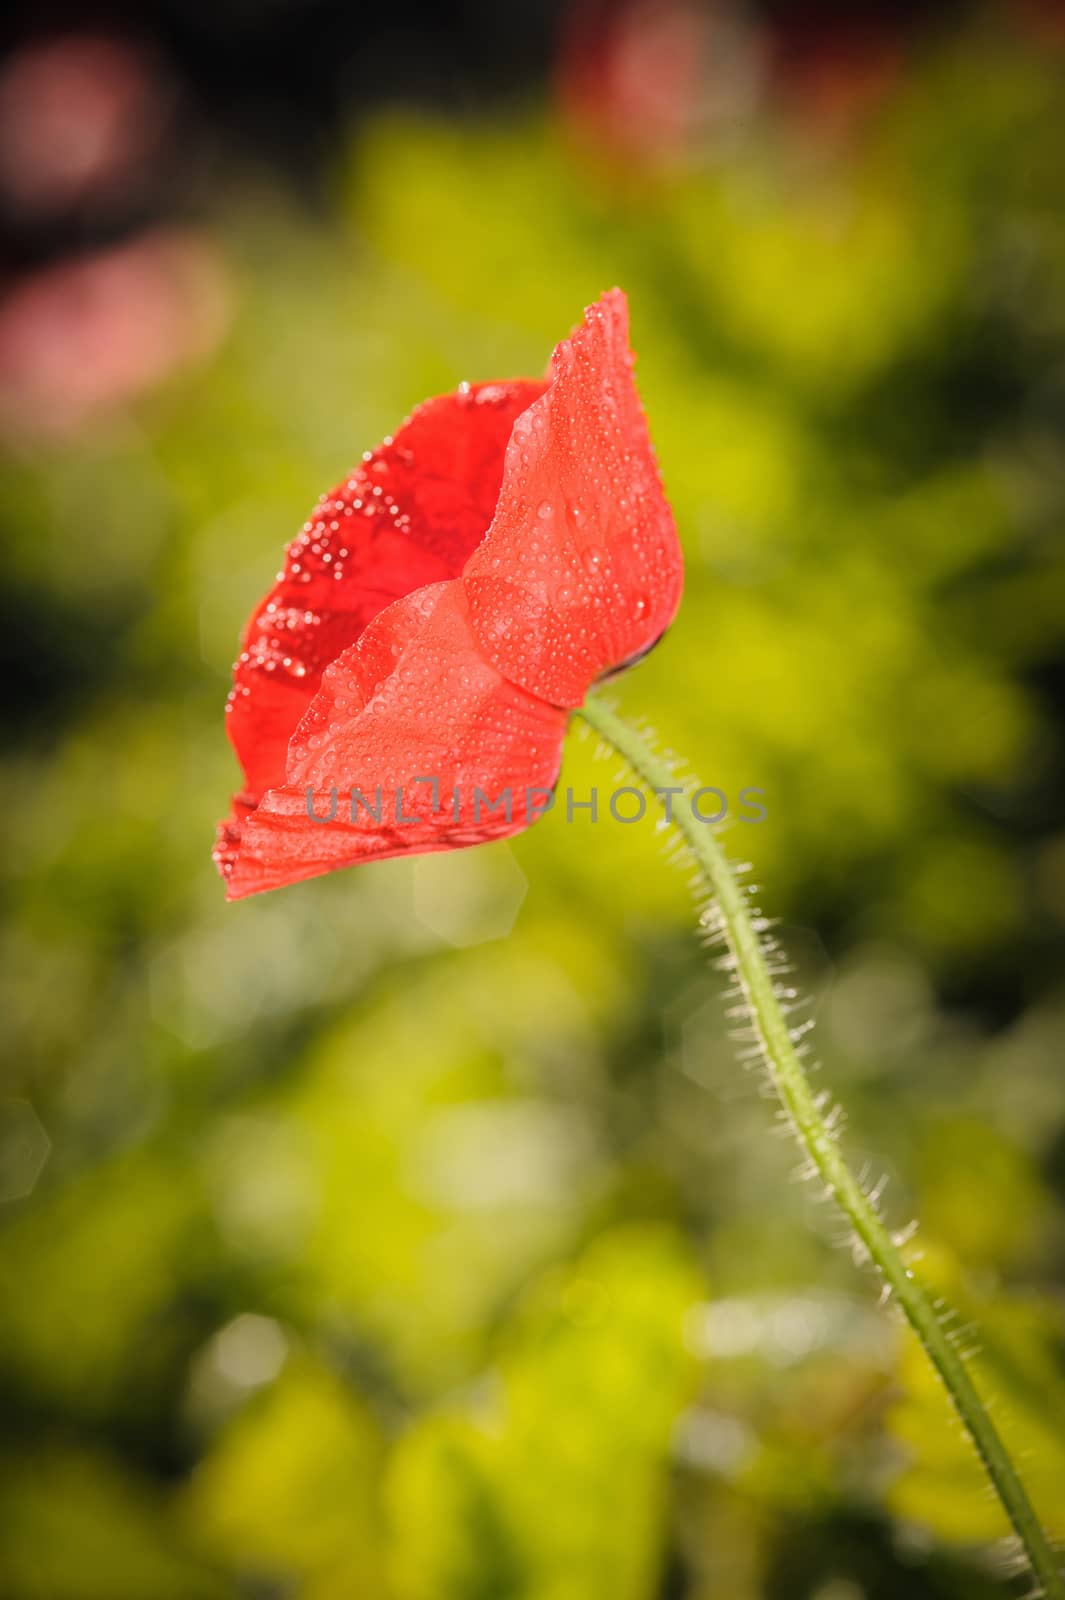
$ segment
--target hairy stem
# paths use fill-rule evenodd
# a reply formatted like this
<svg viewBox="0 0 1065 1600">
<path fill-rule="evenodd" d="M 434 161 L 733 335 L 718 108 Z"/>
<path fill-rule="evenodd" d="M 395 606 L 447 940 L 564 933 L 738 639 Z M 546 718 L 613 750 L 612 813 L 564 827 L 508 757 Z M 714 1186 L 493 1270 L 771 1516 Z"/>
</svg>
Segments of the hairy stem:
<svg viewBox="0 0 1065 1600">
<path fill-rule="evenodd" d="M 855 1235 L 894 1296 L 944 1384 L 1022 1546 L 1046 1600 L 1065 1600 L 1065 1579 L 1009 1453 L 924 1286 L 907 1265 L 875 1203 L 851 1171 L 808 1080 L 772 974 L 760 925 L 712 828 L 698 819 L 688 805 L 674 804 L 666 812 L 694 858 L 712 900 L 706 924 L 723 939 L 765 1067 L 802 1148 L 854 1230 Z M 677 792 L 678 777 L 640 734 L 600 700 L 591 696 L 577 712 L 650 789 Z"/>
</svg>

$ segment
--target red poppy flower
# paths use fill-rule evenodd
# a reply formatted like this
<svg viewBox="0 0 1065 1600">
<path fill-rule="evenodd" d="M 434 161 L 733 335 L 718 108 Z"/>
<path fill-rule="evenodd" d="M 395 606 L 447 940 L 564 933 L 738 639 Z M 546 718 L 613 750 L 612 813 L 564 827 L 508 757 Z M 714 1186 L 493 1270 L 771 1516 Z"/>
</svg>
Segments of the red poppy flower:
<svg viewBox="0 0 1065 1600">
<path fill-rule="evenodd" d="M 683 562 L 632 375 L 626 297 L 614 289 L 588 310 L 579 328 L 556 348 L 547 380 L 464 385 L 455 393 L 427 401 L 320 504 L 288 551 L 284 570 L 247 625 L 228 708 L 228 727 L 246 779 L 214 851 L 231 900 L 373 858 L 457 848 L 516 833 L 543 813 L 558 775 L 566 720 L 596 679 L 645 654 L 669 625 L 680 599 Z"/>
</svg>

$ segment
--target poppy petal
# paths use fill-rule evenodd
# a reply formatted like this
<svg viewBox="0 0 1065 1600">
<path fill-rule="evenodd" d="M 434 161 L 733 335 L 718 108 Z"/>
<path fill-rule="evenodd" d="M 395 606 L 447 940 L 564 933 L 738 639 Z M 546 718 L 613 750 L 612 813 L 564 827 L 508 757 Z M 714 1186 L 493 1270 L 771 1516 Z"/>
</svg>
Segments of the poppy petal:
<svg viewBox="0 0 1065 1600">
<path fill-rule="evenodd" d="M 319 691 L 291 739 L 285 784 L 271 788 L 254 811 L 223 825 L 216 854 L 232 900 L 366 860 L 463 847 L 515 834 L 545 810 L 559 770 L 567 713 L 506 680 L 480 651 L 462 584 L 454 580 L 428 586 L 386 607 L 323 674 Z"/>
<path fill-rule="evenodd" d="M 342 483 L 324 497 L 288 551 L 276 584 L 255 611 L 245 631 L 228 708 L 228 732 L 244 769 L 246 789 L 236 802 L 238 810 L 254 805 L 263 791 L 284 782 L 288 740 L 318 690 L 323 669 L 355 641 L 372 618 L 395 599 L 425 585 L 456 576 L 492 520 L 503 472 L 505 451 L 515 418 L 545 390 L 542 382 L 520 381 L 463 386 L 455 393 L 427 401 Z"/>
<path fill-rule="evenodd" d="M 684 572 L 673 517 L 664 495 L 640 400 L 633 381 L 626 296 L 616 288 L 587 310 L 581 326 L 554 351 L 547 391 L 515 419 L 496 513 L 489 532 L 467 561 L 463 575 L 475 629 L 487 658 L 511 681 L 557 705 L 577 707 L 596 678 L 646 652 L 668 626 L 679 604 Z"/>
</svg>

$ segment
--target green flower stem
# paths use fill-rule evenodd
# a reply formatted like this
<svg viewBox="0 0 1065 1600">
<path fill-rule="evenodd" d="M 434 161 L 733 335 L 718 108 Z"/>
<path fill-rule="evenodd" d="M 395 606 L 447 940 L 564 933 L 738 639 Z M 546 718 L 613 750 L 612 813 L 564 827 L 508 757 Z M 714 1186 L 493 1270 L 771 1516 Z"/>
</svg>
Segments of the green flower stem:
<svg viewBox="0 0 1065 1600">
<path fill-rule="evenodd" d="M 875 1202 L 851 1171 L 808 1080 L 774 984 L 763 941 L 748 899 L 711 827 L 697 819 L 688 805 L 676 804 L 666 811 L 702 873 L 715 910 L 712 925 L 725 941 L 764 1064 L 803 1149 L 897 1301 L 944 1384 L 1022 1546 L 1046 1600 L 1065 1600 L 1065 1579 L 1012 1460 L 979 1395 L 964 1359 L 955 1347 L 926 1290 L 907 1265 Z M 651 790 L 677 790 L 678 777 L 642 736 L 599 699 L 591 696 L 577 712 Z"/>
</svg>

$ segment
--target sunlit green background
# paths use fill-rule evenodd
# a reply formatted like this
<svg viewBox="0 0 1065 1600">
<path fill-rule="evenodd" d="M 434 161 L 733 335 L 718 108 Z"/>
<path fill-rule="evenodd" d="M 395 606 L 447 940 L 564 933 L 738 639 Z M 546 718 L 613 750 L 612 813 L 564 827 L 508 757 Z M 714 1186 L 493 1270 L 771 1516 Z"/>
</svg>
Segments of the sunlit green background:
<svg viewBox="0 0 1065 1600">
<path fill-rule="evenodd" d="M 642 391 L 686 550 L 687 597 L 666 642 L 615 691 L 712 785 L 765 789 L 768 821 L 728 831 L 817 1004 L 820 1075 L 849 1108 L 848 1147 L 900 1228 L 919 1214 L 921 1267 L 953 1303 L 1046 1522 L 1065 1541 L 1064 725 L 1053 698 L 1065 668 L 1065 105 L 1061 55 L 992 22 L 962 28 L 910 64 L 857 137 L 830 141 L 766 108 L 706 154 L 645 169 L 587 149 L 547 100 L 480 119 L 385 111 L 365 125 L 314 214 L 253 169 L 226 178 L 203 227 L 223 265 L 229 330 L 212 355 L 121 411 L 54 437 L 10 437 L 2 463 L 8 646 L 21 697 L 3 751 L 7 926 L 0 963 L 7 1069 L 0 1136 L 0 1377 L 6 1426 L 0 1482 L 0 1594 L 11 1600 L 913 1600 L 1020 1593 L 997 1544 L 1005 1526 L 936 1387 L 774 1127 L 773 1108 L 737 1062 L 682 875 L 668 868 L 656 828 L 547 819 L 508 846 L 369 867 L 227 908 L 209 859 L 213 826 L 237 780 L 221 714 L 239 627 L 315 498 L 422 397 L 468 380 L 537 372 L 588 301 L 617 281 L 629 292 Z M 575 734 L 562 782 L 610 782 Z"/>
</svg>

